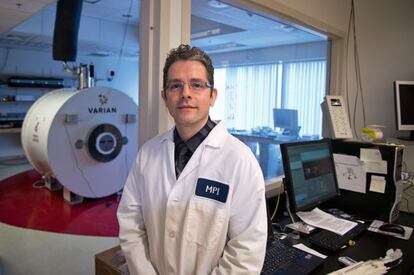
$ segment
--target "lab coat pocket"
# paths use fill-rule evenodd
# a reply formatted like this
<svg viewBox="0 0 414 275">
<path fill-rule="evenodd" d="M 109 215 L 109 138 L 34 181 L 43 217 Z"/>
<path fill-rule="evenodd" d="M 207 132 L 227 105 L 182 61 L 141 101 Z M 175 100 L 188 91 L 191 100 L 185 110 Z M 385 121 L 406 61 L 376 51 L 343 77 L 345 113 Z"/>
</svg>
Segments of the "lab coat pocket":
<svg viewBox="0 0 414 275">
<path fill-rule="evenodd" d="M 226 208 L 220 208 L 216 205 L 205 201 L 201 201 L 191 200 L 187 213 L 188 217 L 185 232 L 185 236 L 187 241 L 195 243 L 208 249 L 215 248 L 221 237 L 226 235 L 225 228 L 226 228 L 225 224 L 227 212 Z"/>
</svg>

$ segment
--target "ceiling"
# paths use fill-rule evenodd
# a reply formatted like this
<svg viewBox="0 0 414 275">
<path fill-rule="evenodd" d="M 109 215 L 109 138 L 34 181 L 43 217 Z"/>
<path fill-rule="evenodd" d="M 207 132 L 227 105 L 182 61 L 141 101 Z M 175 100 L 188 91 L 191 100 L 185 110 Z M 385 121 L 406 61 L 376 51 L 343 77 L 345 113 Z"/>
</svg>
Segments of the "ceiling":
<svg viewBox="0 0 414 275">
<path fill-rule="evenodd" d="M 325 38 L 267 18 L 253 14 L 249 12 L 223 4 L 215 0 L 192 0 L 192 44 L 201 47 L 210 53 L 222 52 L 269 47 L 325 40 Z M 138 38 L 139 10 L 140 0 L 83 0 L 82 17 L 79 30 L 78 51 L 84 54 L 103 56 L 110 55 L 120 51 L 126 55 L 135 56 L 139 53 Z M 52 47 L 53 34 L 56 5 L 55 0 L 0 0 L 0 47 L 7 48 L 18 48 L 45 51 L 50 51 Z"/>
</svg>

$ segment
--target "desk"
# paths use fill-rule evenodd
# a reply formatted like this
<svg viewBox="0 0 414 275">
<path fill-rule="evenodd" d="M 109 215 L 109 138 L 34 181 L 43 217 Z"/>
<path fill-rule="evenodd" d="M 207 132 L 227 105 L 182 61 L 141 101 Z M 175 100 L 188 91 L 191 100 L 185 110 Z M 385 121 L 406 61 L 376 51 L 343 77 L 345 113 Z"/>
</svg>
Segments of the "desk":
<svg viewBox="0 0 414 275">
<path fill-rule="evenodd" d="M 283 175 L 283 171 L 282 162 L 280 154 L 280 149 L 279 145 L 283 143 L 304 140 L 296 136 L 282 135 L 271 132 L 265 134 L 257 133 L 249 131 L 229 131 L 229 132 L 248 146 L 252 150 L 256 157 L 262 169 L 263 174 L 266 180 L 267 179 Z"/>
<path fill-rule="evenodd" d="M 409 240 L 404 240 L 393 237 L 383 235 L 370 231 L 366 231 L 356 239 L 356 245 L 352 247 L 348 247 L 333 254 L 327 255 L 329 256 L 311 275 L 326 274 L 344 267 L 338 262 L 338 257 L 343 256 L 347 256 L 357 261 L 365 261 L 385 256 L 386 250 L 399 248 L 403 253 L 403 262 L 398 266 L 390 270 L 387 274 L 396 274 L 394 275 L 410 274 L 410 272 L 414 267 L 414 233 Z M 414 215 L 406 213 L 400 213 L 400 216 L 396 223 L 412 227 L 414 226 Z M 313 245 L 313 249 L 317 250 Z M 304 238 L 304 239 L 306 243 L 306 238 Z"/>
</svg>

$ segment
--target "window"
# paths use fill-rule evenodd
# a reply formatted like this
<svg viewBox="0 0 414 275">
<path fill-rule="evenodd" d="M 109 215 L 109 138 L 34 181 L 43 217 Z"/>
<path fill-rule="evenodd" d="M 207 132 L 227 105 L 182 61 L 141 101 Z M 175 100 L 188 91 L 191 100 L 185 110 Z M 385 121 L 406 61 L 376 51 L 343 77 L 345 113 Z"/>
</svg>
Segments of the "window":
<svg viewBox="0 0 414 275">
<path fill-rule="evenodd" d="M 326 36 L 305 30 L 287 22 L 268 18 L 216 1 L 192 0 L 191 44 L 205 50 L 212 58 L 215 68 L 215 86 L 218 90 L 218 98 L 215 105 L 211 110 L 211 119 L 222 120 L 230 132 L 248 145 L 256 156 L 266 179 L 283 175 L 279 144 L 299 140 L 320 138 L 322 129 L 322 115 L 320 105 L 326 92 L 328 53 L 329 44 Z M 295 119 L 297 127 L 278 127 L 274 120 L 274 109 L 282 109 L 295 110 L 290 114 L 296 114 L 290 119 Z"/>
</svg>

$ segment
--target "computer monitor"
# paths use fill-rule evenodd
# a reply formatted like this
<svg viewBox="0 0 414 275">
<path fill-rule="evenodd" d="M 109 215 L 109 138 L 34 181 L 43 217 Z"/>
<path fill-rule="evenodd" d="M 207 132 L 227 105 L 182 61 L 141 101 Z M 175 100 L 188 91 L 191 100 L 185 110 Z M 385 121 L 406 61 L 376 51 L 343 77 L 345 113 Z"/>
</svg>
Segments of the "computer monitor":
<svg viewBox="0 0 414 275">
<path fill-rule="evenodd" d="M 317 140 L 292 143 L 285 143 L 280 145 L 282 156 L 285 175 L 284 183 L 287 192 L 291 210 L 295 212 L 302 211 L 307 211 L 339 196 L 339 189 L 336 175 L 331 143 L 329 139 Z"/>
<path fill-rule="evenodd" d="M 273 115 L 274 127 L 276 128 L 280 128 L 285 129 L 287 134 L 288 133 L 292 135 L 297 135 L 299 130 L 298 123 L 298 111 L 294 109 L 282 109 L 274 108 L 273 111 Z"/>
<path fill-rule="evenodd" d="M 410 134 L 409 137 L 400 137 L 400 139 L 414 140 L 414 81 L 394 81 L 394 85 L 396 120 L 397 130 L 409 130 Z"/>
</svg>

